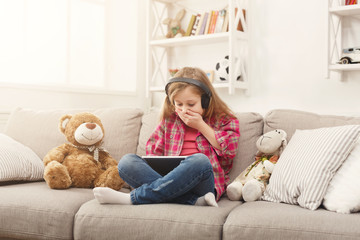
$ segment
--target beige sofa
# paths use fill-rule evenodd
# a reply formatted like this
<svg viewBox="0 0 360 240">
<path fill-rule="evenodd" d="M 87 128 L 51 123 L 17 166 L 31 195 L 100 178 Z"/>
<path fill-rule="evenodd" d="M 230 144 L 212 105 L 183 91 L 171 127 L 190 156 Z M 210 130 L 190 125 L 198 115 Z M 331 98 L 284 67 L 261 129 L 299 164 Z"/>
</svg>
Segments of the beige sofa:
<svg viewBox="0 0 360 240">
<path fill-rule="evenodd" d="M 261 201 L 245 203 L 229 201 L 225 195 L 219 202 L 219 208 L 169 204 L 139 205 L 132 206 L 116 205 L 101 205 L 94 198 L 91 189 L 50 190 L 44 181 L 28 182 L 0 182 L 0 239 L 148 239 L 227 239 L 360 239 L 360 213 L 350 214 L 338 214 L 321 208 L 315 211 L 308 210 L 296 205 Z M 262 133 L 277 128 L 283 129 L 287 132 L 289 141 L 295 129 L 306 129 L 351 124 L 360 124 L 360 118 L 355 118 L 336 116 L 327 116 L 292 110 L 274 110 L 263 116 L 257 113 L 237 113 L 240 123 L 241 136 L 238 153 L 234 161 L 234 166 L 230 176 L 233 180 L 244 168 L 250 164 L 256 151 L 255 142 Z M 105 146 L 116 159 L 127 153 L 144 154 L 145 142 L 157 123 L 157 113 L 144 114 L 138 109 L 102 109 L 94 111 L 102 120 L 106 131 Z M 41 158 L 53 147 L 62 144 L 65 140 L 57 129 L 58 120 L 62 114 L 80 111 L 81 110 L 36 111 L 17 109 L 12 113 L 4 133 L 30 148 Z"/>
</svg>

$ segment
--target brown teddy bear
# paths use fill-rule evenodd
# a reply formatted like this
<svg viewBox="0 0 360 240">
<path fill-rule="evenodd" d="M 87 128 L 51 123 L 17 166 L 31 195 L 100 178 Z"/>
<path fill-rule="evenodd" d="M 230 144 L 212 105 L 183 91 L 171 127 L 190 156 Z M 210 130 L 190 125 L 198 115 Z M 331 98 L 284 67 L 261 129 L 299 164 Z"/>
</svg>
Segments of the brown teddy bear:
<svg viewBox="0 0 360 240">
<path fill-rule="evenodd" d="M 53 189 L 66 189 L 70 187 L 88 188 L 99 187 L 108 187 L 118 191 L 125 183 L 120 177 L 118 173 L 116 160 L 110 156 L 110 154 L 100 146 L 104 137 L 104 128 L 99 118 L 91 113 L 84 112 L 73 115 L 64 115 L 60 120 L 59 128 L 69 142 L 54 148 L 47 153 L 43 160 L 45 167 L 44 174 L 44 178 L 49 187 Z"/>
</svg>

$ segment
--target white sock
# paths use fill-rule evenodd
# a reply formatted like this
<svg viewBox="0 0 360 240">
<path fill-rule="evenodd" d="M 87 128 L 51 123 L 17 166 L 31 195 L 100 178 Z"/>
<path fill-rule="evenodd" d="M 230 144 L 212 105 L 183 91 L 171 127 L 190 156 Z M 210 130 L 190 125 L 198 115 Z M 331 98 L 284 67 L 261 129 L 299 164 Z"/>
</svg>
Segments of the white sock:
<svg viewBox="0 0 360 240">
<path fill-rule="evenodd" d="M 209 206 L 218 207 L 218 205 L 216 201 L 215 196 L 212 192 L 209 192 L 203 196 L 198 198 L 195 204 L 195 205 L 202 206 Z"/>
<path fill-rule="evenodd" d="M 93 189 L 93 191 L 95 198 L 100 202 L 98 203 L 104 204 L 108 203 L 109 204 L 119 204 L 130 205 L 132 204 L 131 200 L 130 195 L 129 193 L 125 193 L 113 190 L 113 189 L 106 187 L 97 187 Z"/>
</svg>

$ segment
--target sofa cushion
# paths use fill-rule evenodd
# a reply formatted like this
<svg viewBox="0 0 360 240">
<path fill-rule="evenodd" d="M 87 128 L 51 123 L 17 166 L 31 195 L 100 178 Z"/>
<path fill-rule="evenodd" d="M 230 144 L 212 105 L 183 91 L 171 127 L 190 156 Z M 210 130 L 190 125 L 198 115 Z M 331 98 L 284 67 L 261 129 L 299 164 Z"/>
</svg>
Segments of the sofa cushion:
<svg viewBox="0 0 360 240">
<path fill-rule="evenodd" d="M 35 181 L 43 179 L 44 166 L 42 160 L 29 148 L 18 142 L 6 135 L 0 133 L 0 182 L 8 181 L 21 180 Z"/>
<path fill-rule="evenodd" d="M 66 190 L 55 190 L 49 189 L 45 182 L 32 182 L 19 184 L 5 185 L 0 187 L 0 238 L 39 239 L 73 239 L 73 227 L 75 214 L 83 203 L 95 198 L 90 189 L 73 188 Z"/>
<path fill-rule="evenodd" d="M 334 116 L 336 115 L 321 115 L 314 113 L 296 110 L 276 109 L 267 113 L 264 118 L 264 133 L 276 129 L 282 129 L 286 131 L 287 135 L 287 140 L 289 141 L 296 129 L 311 129 L 329 127 L 339 126 L 344 125 L 353 125 L 360 124 L 360 117 Z"/>
<path fill-rule="evenodd" d="M 258 138 L 262 135 L 263 125 L 263 118 L 260 114 L 256 113 L 248 112 L 243 113 L 236 113 L 235 116 L 239 119 L 240 131 L 241 137 L 240 135 L 238 150 L 236 157 L 234 158 L 233 167 L 229 175 L 231 180 L 235 179 L 240 172 L 253 162 L 253 158 L 257 150 L 255 144 Z M 137 154 L 141 156 L 145 154 L 145 146 L 147 141 L 151 134 L 155 129 L 159 121 L 159 111 L 155 111 L 144 115 L 142 119 L 142 125 L 140 133 L 139 141 L 139 145 L 137 149 Z"/>
<path fill-rule="evenodd" d="M 266 240 L 291 239 L 305 240 L 309 239 L 314 240 L 321 239 L 334 240 L 343 239 L 341 240 L 359 239 L 360 233 L 359 223 L 360 221 L 360 213 L 352 214 L 340 214 L 328 211 L 321 208 L 315 211 L 311 211 L 300 207 L 296 205 L 292 205 L 279 203 L 274 203 L 262 201 L 247 202 L 236 208 L 230 213 L 224 225 L 223 240 L 233 240 L 244 239 L 259 240 L 268 239 Z"/>
<path fill-rule="evenodd" d="M 141 124 L 142 111 L 138 109 L 117 108 L 97 109 L 99 110 L 77 109 L 51 110 L 44 110 L 40 111 L 17 108 L 11 114 L 4 133 L 25 145 L 29 147 L 42 159 L 47 153 L 51 149 L 60 145 L 66 141 L 65 137 L 59 130 L 58 126 L 61 115 L 72 114 L 79 112 L 88 111 L 98 116 L 101 120 L 105 129 L 104 147 L 114 158 L 118 160 L 126 153 L 135 153 L 138 141 L 138 137 Z"/>
<path fill-rule="evenodd" d="M 105 239 L 109 240 L 114 239 L 125 239 L 129 240 L 134 239 L 148 239 L 146 240 L 170 239 L 174 240 L 179 239 L 193 239 L 216 240 L 221 239 L 222 233 L 222 228 L 227 216 L 232 209 L 240 204 L 240 202 L 232 202 L 226 199 L 222 199 L 219 203 L 219 207 L 198 206 L 174 204 L 133 205 L 113 205 L 99 204 L 96 200 L 85 203 L 75 216 L 74 235 L 75 239 Z"/>
</svg>

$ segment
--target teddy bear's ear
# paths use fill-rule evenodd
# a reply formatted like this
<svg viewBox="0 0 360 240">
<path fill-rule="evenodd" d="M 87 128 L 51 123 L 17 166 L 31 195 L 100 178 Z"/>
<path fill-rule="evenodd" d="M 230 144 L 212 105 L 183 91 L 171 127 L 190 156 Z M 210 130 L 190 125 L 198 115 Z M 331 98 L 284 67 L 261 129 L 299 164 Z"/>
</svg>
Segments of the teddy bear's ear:
<svg viewBox="0 0 360 240">
<path fill-rule="evenodd" d="M 65 129 L 67 124 L 72 117 L 72 115 L 65 115 L 61 117 L 59 127 L 60 131 L 64 134 L 65 133 Z"/>
<path fill-rule="evenodd" d="M 282 153 L 284 149 L 287 145 L 287 141 L 286 137 L 287 139 L 287 134 L 284 130 L 280 129 L 275 130 L 281 133 L 280 134 L 282 135 L 282 142 L 279 153 L 280 154 Z"/>
<path fill-rule="evenodd" d="M 287 134 L 284 130 L 280 129 L 277 129 L 277 131 L 279 131 L 281 133 L 282 137 L 283 145 L 285 145 L 286 147 L 287 143 Z"/>
<path fill-rule="evenodd" d="M 177 14 L 175 18 L 175 19 L 179 21 L 182 20 L 183 16 L 184 18 L 185 13 L 185 9 L 181 9 Z"/>
</svg>

